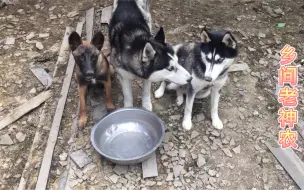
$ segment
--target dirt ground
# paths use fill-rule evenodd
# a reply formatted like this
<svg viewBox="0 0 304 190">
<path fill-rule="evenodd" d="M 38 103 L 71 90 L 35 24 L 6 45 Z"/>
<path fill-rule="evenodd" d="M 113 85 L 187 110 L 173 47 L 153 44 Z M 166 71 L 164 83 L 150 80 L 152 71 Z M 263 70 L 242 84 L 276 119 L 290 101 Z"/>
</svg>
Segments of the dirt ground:
<svg viewBox="0 0 304 190">
<path fill-rule="evenodd" d="M 277 0 L 191 0 L 187 1 L 169 0 L 151 0 L 151 11 L 154 30 L 163 25 L 166 33 L 166 40 L 173 44 L 199 41 L 198 34 L 205 25 L 211 30 L 228 29 L 238 40 L 240 52 L 237 62 L 249 64 L 250 71 L 230 73 L 228 82 L 222 90 L 219 108 L 219 114 L 224 124 L 224 130 L 216 131 L 211 125 L 209 111 L 209 98 L 194 101 L 194 127 L 190 132 L 184 132 L 181 127 L 183 109 L 175 104 L 175 94 L 168 92 L 160 99 L 153 99 L 153 110 L 165 121 L 167 137 L 157 152 L 159 176 L 155 178 L 142 179 L 141 165 L 127 167 L 118 172 L 113 164 L 99 156 L 90 144 L 90 134 L 94 118 L 94 110 L 103 108 L 102 98 L 98 99 L 99 103 L 88 100 L 90 121 L 84 130 L 78 133 L 76 137 L 71 141 L 73 122 L 76 116 L 78 100 L 77 86 L 73 77 L 54 153 L 47 189 L 225 189 L 300 189 L 263 143 L 278 139 L 279 126 L 277 121 L 279 105 L 274 95 L 279 66 L 279 51 L 286 43 L 296 47 L 298 57 L 294 64 L 299 66 L 299 103 L 297 108 L 300 120 L 304 118 L 304 87 L 304 29 L 304 2 L 300 0 L 285 1 Z M 24 0 L 15 5 L 10 5 L 0 8 L 0 120 L 18 106 L 42 92 L 44 88 L 28 68 L 33 65 L 48 69 L 53 76 L 59 50 L 66 26 L 75 27 L 88 8 L 95 7 L 95 31 L 102 29 L 99 24 L 100 9 L 112 5 L 112 0 L 88 1 L 57 0 L 49 1 Z M 22 175 L 26 176 L 26 189 L 34 189 L 65 73 L 67 63 L 57 65 L 58 69 L 52 86 L 53 96 L 46 103 L 0 131 L 0 135 L 8 134 L 13 141 L 12 145 L 0 145 L 0 189 L 17 189 Z M 80 170 L 68 157 L 68 153 L 82 149 L 91 160 L 90 164 Z M 114 103 L 118 108 L 123 106 L 120 84 L 115 76 L 113 83 Z M 140 107 L 141 97 L 141 81 L 134 81 L 134 103 Z M 32 152 L 30 167 L 24 170 L 34 138 L 39 139 Z M 16 38 L 14 45 L 5 45 L 6 37 Z M 228 149 L 233 154 L 229 157 L 222 151 Z M 299 157 L 304 160 L 304 152 L 296 151 Z M 36 42 L 43 43 L 43 49 L 35 47 Z M 286 23 L 285 27 L 277 28 L 276 23 Z M 304 140 L 299 137 L 298 144 L 304 147 Z M 70 17 L 71 11 L 77 11 L 78 15 Z M 35 35 L 30 39 L 26 39 L 32 31 Z M 154 93 L 159 84 L 153 84 Z M 206 163 L 199 167 L 203 159 Z M 241 151 L 234 149 L 239 146 Z M 26 138 L 20 140 L 20 135 Z M 50 36 L 40 35 L 46 33 Z"/>
</svg>

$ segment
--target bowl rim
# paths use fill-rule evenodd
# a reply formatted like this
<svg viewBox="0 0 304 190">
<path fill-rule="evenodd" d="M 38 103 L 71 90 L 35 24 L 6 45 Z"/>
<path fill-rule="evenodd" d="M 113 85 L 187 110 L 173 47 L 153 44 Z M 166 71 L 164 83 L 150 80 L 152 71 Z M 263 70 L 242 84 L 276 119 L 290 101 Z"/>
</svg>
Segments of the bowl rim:
<svg viewBox="0 0 304 190">
<path fill-rule="evenodd" d="M 107 158 L 111 160 L 122 162 L 128 162 L 133 161 L 144 158 L 154 152 L 161 144 L 164 138 L 165 134 L 165 125 L 163 120 L 153 112 L 142 108 L 130 107 L 126 108 L 121 108 L 117 109 L 112 112 L 108 114 L 104 117 L 97 123 L 93 126 L 91 133 L 91 142 L 94 148 L 98 153 Z M 143 111 L 147 113 L 156 118 L 159 122 L 161 126 L 162 135 L 157 143 L 154 147 L 154 148 L 149 151 L 146 153 L 140 156 L 138 156 L 131 158 L 121 158 L 113 157 L 105 153 L 99 149 L 95 142 L 94 137 L 95 131 L 96 131 L 99 124 L 100 123 L 107 118 L 119 112 L 123 112 L 124 111 Z"/>
</svg>

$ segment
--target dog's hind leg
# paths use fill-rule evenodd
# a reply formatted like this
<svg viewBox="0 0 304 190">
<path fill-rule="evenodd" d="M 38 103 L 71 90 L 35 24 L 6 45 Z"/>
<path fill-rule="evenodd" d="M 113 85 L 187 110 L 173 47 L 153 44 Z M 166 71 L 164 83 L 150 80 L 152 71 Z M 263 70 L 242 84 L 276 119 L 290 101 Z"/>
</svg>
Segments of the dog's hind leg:
<svg viewBox="0 0 304 190">
<path fill-rule="evenodd" d="M 122 88 L 124 99 L 124 107 L 133 107 L 133 103 L 132 88 L 132 80 L 127 78 L 119 77 Z"/>
<path fill-rule="evenodd" d="M 159 98 L 163 96 L 165 91 L 166 86 L 166 82 L 164 81 L 162 81 L 160 86 L 159 87 L 155 92 L 154 94 L 155 98 Z"/>
<path fill-rule="evenodd" d="M 192 127 L 192 110 L 195 96 L 196 92 L 193 89 L 190 83 L 187 87 L 186 100 L 184 112 L 184 116 L 182 125 L 185 130 L 190 130 Z"/>
<path fill-rule="evenodd" d="M 183 93 L 184 95 L 183 90 L 182 88 L 178 88 L 176 91 L 177 98 L 176 101 L 177 105 L 179 106 L 183 104 L 184 100 Z"/>
<path fill-rule="evenodd" d="M 78 127 L 79 125 L 79 130 L 82 130 L 85 126 L 87 122 L 86 103 L 85 99 L 87 88 L 88 85 L 86 84 L 82 85 L 79 85 L 79 89 L 78 87 L 79 92 L 80 108 L 79 116 L 79 120 Z"/>
<path fill-rule="evenodd" d="M 144 80 L 143 82 L 143 86 L 142 101 L 142 107 L 150 111 L 152 111 L 151 95 L 151 82 L 147 80 Z"/>
</svg>

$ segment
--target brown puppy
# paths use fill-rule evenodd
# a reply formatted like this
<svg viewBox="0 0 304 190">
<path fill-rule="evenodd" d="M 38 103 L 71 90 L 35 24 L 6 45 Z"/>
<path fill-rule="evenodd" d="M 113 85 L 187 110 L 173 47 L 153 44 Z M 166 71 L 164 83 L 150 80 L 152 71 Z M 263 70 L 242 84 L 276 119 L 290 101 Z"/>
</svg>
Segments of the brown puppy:
<svg viewBox="0 0 304 190">
<path fill-rule="evenodd" d="M 88 84 L 96 84 L 98 81 L 104 85 L 106 94 L 106 106 L 109 112 L 115 109 L 115 108 L 112 102 L 111 91 L 111 85 L 110 68 L 109 63 L 106 57 L 101 50 L 103 46 L 104 40 L 104 35 L 100 32 L 96 33 L 93 37 L 92 42 L 83 41 L 77 32 L 72 32 L 69 37 L 69 44 L 76 63 L 76 79 L 78 83 L 79 91 L 80 107 L 79 128 L 82 129 L 86 125 L 87 121 L 86 106 L 85 96 Z"/>
</svg>

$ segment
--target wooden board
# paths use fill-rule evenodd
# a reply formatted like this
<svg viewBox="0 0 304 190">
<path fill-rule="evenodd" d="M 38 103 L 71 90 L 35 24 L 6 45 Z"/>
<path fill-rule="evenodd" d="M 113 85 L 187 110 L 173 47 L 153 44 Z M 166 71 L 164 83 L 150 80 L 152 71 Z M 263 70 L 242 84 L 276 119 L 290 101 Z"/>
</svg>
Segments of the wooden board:
<svg viewBox="0 0 304 190">
<path fill-rule="evenodd" d="M 283 149 L 279 147 L 280 148 L 275 148 L 270 145 L 271 144 L 266 143 L 267 146 L 281 164 L 300 188 L 300 189 L 304 190 L 304 164 L 301 160 L 291 148 Z"/>
<path fill-rule="evenodd" d="M 142 163 L 143 178 L 153 177 L 157 177 L 158 175 L 158 170 L 157 166 L 156 153 L 154 152 L 150 158 L 146 161 Z"/>
<path fill-rule="evenodd" d="M 101 22 L 100 20 L 101 24 L 109 24 L 110 22 L 110 21 L 112 14 L 113 6 L 108 6 L 110 7 L 106 7 L 102 9 Z"/>
<path fill-rule="evenodd" d="M 27 102 L 13 110 L 12 113 L 9 114 L 0 121 L 0 130 L 1 130 L 21 117 L 27 113 L 40 105 L 53 95 L 52 94 L 51 91 L 45 91 L 41 93 Z"/>
<path fill-rule="evenodd" d="M 239 64 L 232 64 L 228 70 L 228 72 L 232 72 L 241 71 L 249 70 L 250 69 L 248 65 L 246 63 L 243 63 Z"/>
<path fill-rule="evenodd" d="M 92 7 L 92 8 L 86 11 L 86 39 L 87 41 L 91 41 L 92 39 L 93 32 L 94 18 L 94 7 Z"/>
<path fill-rule="evenodd" d="M 60 96 L 51 128 L 44 155 L 40 169 L 40 170 L 36 186 L 36 190 L 39 190 L 46 189 L 52 159 L 53 153 L 57 139 L 60 125 L 64 109 L 69 88 L 75 64 L 74 58 L 73 57 L 71 53 L 70 56 L 66 72 L 66 76 L 64 79 Z M 77 26 L 76 32 L 77 32 L 81 35 L 82 30 L 84 22 L 80 22 Z"/>
</svg>

